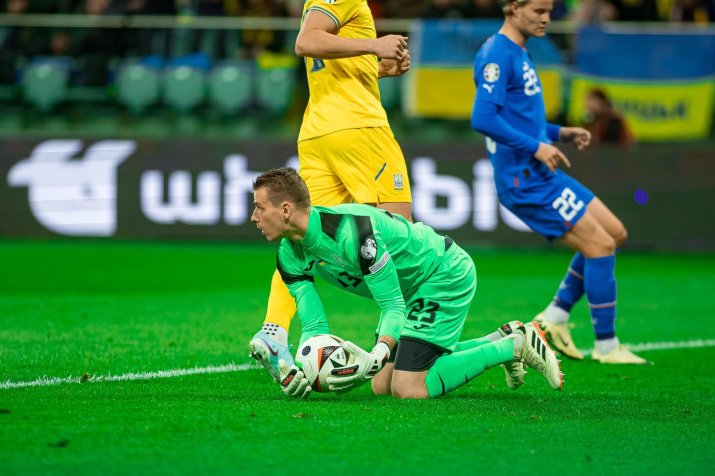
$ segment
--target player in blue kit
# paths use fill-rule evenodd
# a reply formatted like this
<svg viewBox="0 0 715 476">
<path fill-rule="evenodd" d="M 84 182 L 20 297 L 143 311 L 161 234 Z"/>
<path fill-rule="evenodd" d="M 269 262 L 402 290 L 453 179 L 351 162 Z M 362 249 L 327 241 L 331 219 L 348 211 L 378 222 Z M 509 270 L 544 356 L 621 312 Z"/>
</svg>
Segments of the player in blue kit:
<svg viewBox="0 0 715 476">
<path fill-rule="evenodd" d="M 553 7 L 553 0 L 503 0 L 505 20 L 500 30 L 483 44 L 475 58 L 474 75 L 477 91 L 471 122 L 473 128 L 485 135 L 500 202 L 539 234 L 550 240 L 558 238 L 576 252 L 552 302 L 535 318 L 541 325 L 554 348 L 570 358 L 582 360 L 583 354 L 576 348 L 567 325 L 571 308 L 585 294 L 588 302 L 596 338 L 592 359 L 602 363 L 623 364 L 644 364 L 648 362 L 621 345 L 615 333 L 616 301 L 615 254 L 627 237 L 626 229 L 618 218 L 590 190 L 557 168 L 561 164 L 571 167 L 569 160 L 552 142 L 558 141 L 573 144 L 581 151 L 590 144 L 590 133 L 583 128 L 565 127 L 547 123 L 540 81 L 525 45 L 530 37 L 544 37 Z"/>
</svg>

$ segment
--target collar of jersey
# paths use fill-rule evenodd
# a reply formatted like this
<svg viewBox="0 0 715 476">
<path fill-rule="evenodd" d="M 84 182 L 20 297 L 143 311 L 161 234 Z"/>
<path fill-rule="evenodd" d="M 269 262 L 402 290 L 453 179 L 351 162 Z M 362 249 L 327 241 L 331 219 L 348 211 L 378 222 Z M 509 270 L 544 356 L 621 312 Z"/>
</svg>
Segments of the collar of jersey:
<svg viewBox="0 0 715 476">
<path fill-rule="evenodd" d="M 503 41 L 508 44 L 512 48 L 518 49 L 520 51 L 526 51 L 526 48 L 522 47 L 516 43 L 507 36 L 501 33 L 496 32 L 496 35 L 503 37 Z"/>
<path fill-rule="evenodd" d="M 322 230 L 320 216 L 319 212 L 314 208 L 312 208 L 310 213 L 308 225 L 305 235 L 301 242 L 302 245 L 307 248 L 315 248 L 320 245 Z"/>
</svg>

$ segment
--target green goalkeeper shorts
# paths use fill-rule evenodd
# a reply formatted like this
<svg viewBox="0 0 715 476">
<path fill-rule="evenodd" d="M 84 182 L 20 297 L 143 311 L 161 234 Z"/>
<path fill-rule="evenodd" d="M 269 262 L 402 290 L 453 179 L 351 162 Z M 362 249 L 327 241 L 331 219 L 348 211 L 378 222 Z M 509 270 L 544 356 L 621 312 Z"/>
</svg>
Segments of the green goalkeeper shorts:
<svg viewBox="0 0 715 476">
<path fill-rule="evenodd" d="M 413 295 L 405 297 L 408 315 L 401 336 L 424 341 L 443 349 L 447 352 L 453 351 L 460 337 L 476 288 L 476 273 L 474 264 L 470 256 L 455 243 L 452 243 L 445 255 L 442 263 L 427 281 L 423 283 Z"/>
</svg>

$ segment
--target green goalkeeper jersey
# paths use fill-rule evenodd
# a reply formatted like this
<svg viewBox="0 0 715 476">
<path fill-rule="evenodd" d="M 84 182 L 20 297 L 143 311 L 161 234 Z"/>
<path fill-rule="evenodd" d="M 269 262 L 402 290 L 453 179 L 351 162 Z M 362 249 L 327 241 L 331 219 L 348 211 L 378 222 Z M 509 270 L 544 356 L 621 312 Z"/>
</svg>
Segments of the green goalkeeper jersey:
<svg viewBox="0 0 715 476">
<path fill-rule="evenodd" d="M 376 301 L 381 311 L 377 333 L 399 339 L 407 314 L 405 302 L 432 274 L 440 265 L 445 253 L 445 239 L 423 223 L 411 223 L 402 217 L 368 205 L 346 204 L 332 207 L 312 207 L 305 237 L 300 241 L 282 240 L 277 255 L 277 267 L 291 294 L 295 298 L 302 327 L 301 342 L 314 335 L 330 332 L 322 303 L 314 286 L 313 277 L 318 275 L 336 287 Z"/>
</svg>

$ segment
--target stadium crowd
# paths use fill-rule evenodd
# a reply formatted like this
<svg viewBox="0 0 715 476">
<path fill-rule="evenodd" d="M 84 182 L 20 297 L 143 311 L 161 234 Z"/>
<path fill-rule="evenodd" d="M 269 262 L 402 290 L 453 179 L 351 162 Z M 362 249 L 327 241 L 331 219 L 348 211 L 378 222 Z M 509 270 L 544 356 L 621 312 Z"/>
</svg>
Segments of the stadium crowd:
<svg viewBox="0 0 715 476">
<path fill-rule="evenodd" d="M 6 13 L 53 13 L 99 15 L 103 14 L 152 15 L 247 16 L 263 17 L 276 16 L 287 16 L 300 17 L 304 0 L 56 0 L 4 0 L 2 4 Z M 669 21 L 707 23 L 715 20 L 715 0 L 555 0 L 555 7 L 552 16 L 553 20 L 572 19 L 583 22 L 614 21 Z M 368 0 L 374 18 L 502 18 L 500 0 Z"/>
</svg>

